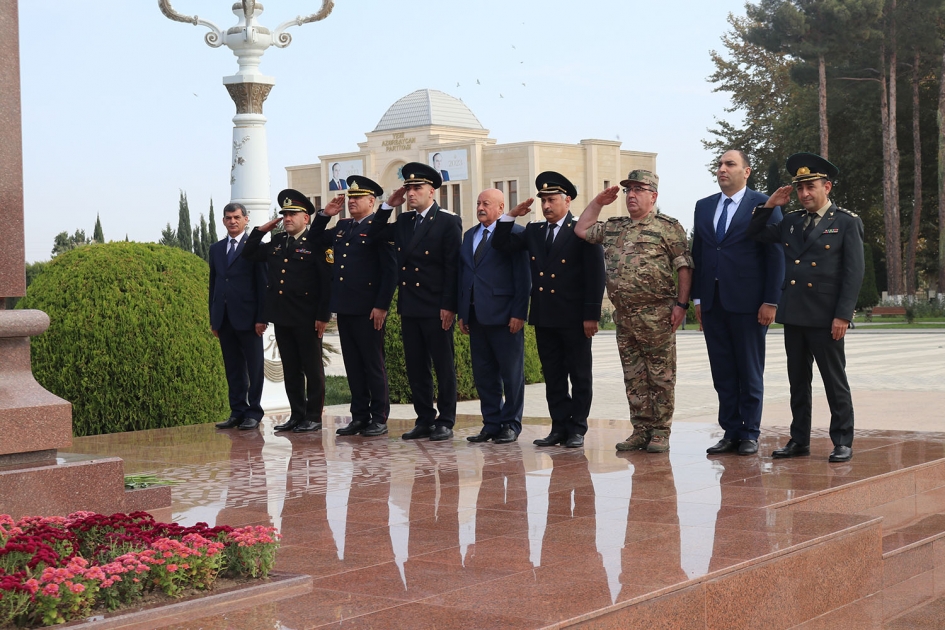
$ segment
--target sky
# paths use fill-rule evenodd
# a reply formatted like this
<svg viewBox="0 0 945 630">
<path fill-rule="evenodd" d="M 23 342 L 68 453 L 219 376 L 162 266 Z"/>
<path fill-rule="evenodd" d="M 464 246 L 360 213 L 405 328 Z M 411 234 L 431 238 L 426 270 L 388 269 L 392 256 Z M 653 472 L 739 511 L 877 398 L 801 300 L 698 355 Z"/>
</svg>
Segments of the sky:
<svg viewBox="0 0 945 630">
<path fill-rule="evenodd" d="M 437 89 L 463 100 L 499 144 L 532 140 L 571 143 L 590 138 L 622 141 L 622 149 L 656 152 L 660 208 L 690 229 L 695 200 L 719 191 L 707 165 L 716 158 L 701 146 L 717 116 L 727 118 L 728 95 L 712 92 L 710 50 L 720 50 L 728 13 L 744 14 L 744 0 L 640 2 L 636 0 L 475 0 L 467 3 L 442 0 L 335 0 L 335 11 L 324 21 L 289 29 L 293 41 L 286 49 L 268 48 L 260 70 L 277 81 L 265 104 L 273 200 L 287 182 L 285 166 L 316 163 L 319 155 L 355 151 L 392 103 L 419 88 Z M 221 80 L 237 71 L 236 59 L 226 47 L 212 49 L 204 43 L 205 28 L 167 20 L 154 0 L 71 2 L 63 0 L 23 0 L 19 1 L 24 169 L 26 260 L 48 260 L 56 233 L 84 229 L 90 237 L 98 214 L 107 240 L 157 241 L 167 222 L 177 227 L 179 190 L 187 192 L 193 222 L 214 203 L 217 221 L 229 196 L 233 104 Z M 235 24 L 231 0 L 172 0 L 177 12 L 207 19 L 226 29 Z M 321 0 L 267 0 L 259 22 L 268 28 L 319 9 Z M 581 210 L 589 199 L 577 199 L 575 205 Z"/>
</svg>

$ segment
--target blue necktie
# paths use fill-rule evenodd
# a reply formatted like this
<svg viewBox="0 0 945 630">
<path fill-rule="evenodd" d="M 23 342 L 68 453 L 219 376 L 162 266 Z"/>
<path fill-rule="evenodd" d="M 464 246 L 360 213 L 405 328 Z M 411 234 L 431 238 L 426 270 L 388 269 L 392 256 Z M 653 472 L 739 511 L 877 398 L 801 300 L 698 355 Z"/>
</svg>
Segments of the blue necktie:
<svg viewBox="0 0 945 630">
<path fill-rule="evenodd" d="M 723 204 L 722 210 L 716 229 L 716 237 L 717 243 L 721 243 L 726 233 L 726 228 L 728 212 L 728 208 L 733 202 L 731 198 L 726 198 Z"/>
<path fill-rule="evenodd" d="M 230 248 L 227 254 L 227 261 L 228 265 L 232 264 L 236 257 L 238 243 L 235 238 L 230 238 Z"/>
</svg>

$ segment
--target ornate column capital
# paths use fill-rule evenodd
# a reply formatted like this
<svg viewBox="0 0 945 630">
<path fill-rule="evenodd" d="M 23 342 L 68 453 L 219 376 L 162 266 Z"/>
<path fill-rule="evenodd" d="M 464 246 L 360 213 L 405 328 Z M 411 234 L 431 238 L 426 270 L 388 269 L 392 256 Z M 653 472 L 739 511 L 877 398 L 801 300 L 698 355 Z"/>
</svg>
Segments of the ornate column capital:
<svg viewBox="0 0 945 630">
<path fill-rule="evenodd" d="M 252 82 L 242 82 L 240 83 L 226 83 L 225 86 L 231 97 L 236 105 L 237 114 L 263 114 L 263 103 L 268 96 L 273 86 L 273 84 Z"/>
</svg>

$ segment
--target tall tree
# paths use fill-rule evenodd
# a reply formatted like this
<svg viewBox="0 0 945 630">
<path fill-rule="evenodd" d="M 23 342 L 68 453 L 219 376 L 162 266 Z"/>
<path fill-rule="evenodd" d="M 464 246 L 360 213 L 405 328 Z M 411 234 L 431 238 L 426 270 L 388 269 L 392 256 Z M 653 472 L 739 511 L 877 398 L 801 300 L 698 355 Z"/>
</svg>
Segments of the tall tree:
<svg viewBox="0 0 945 630">
<path fill-rule="evenodd" d="M 174 247 L 178 247 L 179 245 L 176 233 L 168 222 L 165 229 L 162 232 L 162 236 L 159 243 L 164 245 Z"/>
<path fill-rule="evenodd" d="M 177 231 L 176 231 L 178 247 L 186 251 L 193 252 L 193 243 L 191 223 L 189 208 L 186 193 L 181 190 L 179 201 L 179 218 Z"/>
<path fill-rule="evenodd" d="M 211 243 L 215 243 L 218 239 L 216 229 L 216 222 L 213 203 L 212 197 L 210 200 L 209 217 L 208 221 L 209 223 L 209 238 Z"/>
<path fill-rule="evenodd" d="M 887 281 L 887 289 L 892 300 L 899 301 L 903 293 L 900 213 L 899 198 L 899 178 L 900 156 L 898 148 L 897 118 L 897 91 L 898 65 L 896 21 L 896 10 L 897 0 L 891 0 L 886 16 L 888 44 L 885 38 L 880 46 L 881 110 L 881 118 L 883 130 L 884 170 L 883 182 L 884 204 L 884 217 Z"/>
<path fill-rule="evenodd" d="M 938 284 L 937 294 L 939 301 L 945 300 L 945 46 L 942 46 L 942 58 L 939 81 L 939 95 L 937 116 L 938 134 L 938 157 L 937 161 L 938 179 L 938 217 L 939 221 Z"/>
<path fill-rule="evenodd" d="M 70 236 L 66 231 L 61 232 L 54 237 L 54 244 L 51 253 L 51 257 L 55 257 L 60 254 L 65 252 L 91 243 L 91 239 L 86 237 L 84 230 L 77 229 L 74 234 Z"/>
<path fill-rule="evenodd" d="M 912 86 L 912 122 L 914 173 L 913 210 L 909 236 L 907 243 L 905 267 L 906 295 L 913 296 L 916 292 L 916 257 L 923 205 L 922 188 L 922 152 L 920 116 L 920 69 L 921 55 L 917 45 L 913 49 Z"/>
<path fill-rule="evenodd" d="M 747 16 L 755 22 L 748 35 L 749 40 L 771 51 L 782 52 L 817 66 L 818 108 L 820 154 L 827 159 L 829 152 L 829 130 L 827 114 L 827 59 L 841 57 L 874 35 L 874 24 L 881 16 L 883 0 L 761 0 L 757 5 L 746 4 Z"/>
<path fill-rule="evenodd" d="M 92 240 L 93 242 L 102 244 L 105 243 L 102 227 L 99 214 L 97 214 L 96 222 L 94 227 Z"/>
</svg>

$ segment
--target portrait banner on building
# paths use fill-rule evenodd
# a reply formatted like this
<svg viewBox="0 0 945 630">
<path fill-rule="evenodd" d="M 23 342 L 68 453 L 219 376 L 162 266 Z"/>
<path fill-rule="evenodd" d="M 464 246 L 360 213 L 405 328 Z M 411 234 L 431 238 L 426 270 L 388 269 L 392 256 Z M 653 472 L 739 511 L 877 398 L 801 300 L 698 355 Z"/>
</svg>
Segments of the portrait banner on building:
<svg viewBox="0 0 945 630">
<path fill-rule="evenodd" d="M 336 161 L 329 162 L 329 181 L 328 190 L 331 191 L 347 190 L 346 178 L 351 175 L 363 175 L 363 161 L 359 159 L 358 160 Z"/>
<path fill-rule="evenodd" d="M 467 153 L 466 149 L 431 152 L 428 155 L 428 164 L 441 173 L 444 182 L 464 180 L 468 179 Z"/>
</svg>

